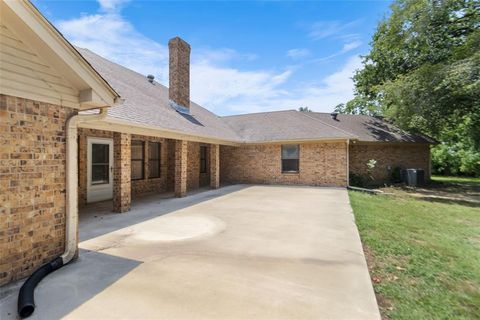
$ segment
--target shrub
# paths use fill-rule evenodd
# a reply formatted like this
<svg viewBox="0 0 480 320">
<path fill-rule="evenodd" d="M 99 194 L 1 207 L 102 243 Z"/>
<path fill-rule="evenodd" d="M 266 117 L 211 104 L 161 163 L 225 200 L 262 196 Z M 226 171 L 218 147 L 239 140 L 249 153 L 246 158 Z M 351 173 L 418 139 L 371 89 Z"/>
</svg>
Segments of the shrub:
<svg viewBox="0 0 480 320">
<path fill-rule="evenodd" d="M 349 185 L 362 188 L 366 186 L 365 179 L 363 176 L 350 172 L 349 175 Z"/>
<path fill-rule="evenodd" d="M 374 181 L 374 172 L 377 162 L 375 159 L 371 159 L 366 163 L 367 169 L 367 170 L 369 177 L 371 181 Z"/>
</svg>

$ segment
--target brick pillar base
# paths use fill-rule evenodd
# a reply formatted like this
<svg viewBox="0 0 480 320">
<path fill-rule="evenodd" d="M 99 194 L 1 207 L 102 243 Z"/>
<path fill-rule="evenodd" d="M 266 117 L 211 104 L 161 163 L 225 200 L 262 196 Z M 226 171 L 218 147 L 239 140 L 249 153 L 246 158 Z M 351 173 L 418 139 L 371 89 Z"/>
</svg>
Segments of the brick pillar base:
<svg viewBox="0 0 480 320">
<path fill-rule="evenodd" d="M 188 150 L 187 145 L 187 141 L 179 140 L 175 140 L 175 177 L 174 188 L 176 197 L 185 197 L 187 190 L 187 152 Z"/>
<path fill-rule="evenodd" d="M 210 146 L 210 187 L 214 189 L 215 189 L 219 188 L 220 184 L 220 171 L 219 166 L 220 162 L 219 155 L 219 145 L 217 144 L 213 144 L 211 145 Z"/>
<path fill-rule="evenodd" d="M 130 211 L 131 199 L 131 139 L 130 134 L 114 132 L 114 176 L 113 199 L 113 211 L 119 213 Z"/>
</svg>

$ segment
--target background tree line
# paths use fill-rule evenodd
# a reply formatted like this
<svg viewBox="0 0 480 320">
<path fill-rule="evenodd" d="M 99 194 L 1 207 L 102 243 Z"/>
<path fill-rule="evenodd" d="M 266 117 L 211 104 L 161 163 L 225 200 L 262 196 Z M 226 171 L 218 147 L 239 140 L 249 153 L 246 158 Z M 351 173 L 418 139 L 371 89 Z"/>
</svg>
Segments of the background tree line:
<svg viewBox="0 0 480 320">
<path fill-rule="evenodd" d="M 473 175 L 480 176 L 480 2 L 476 0 L 397 0 L 392 4 L 390 16 L 379 23 L 371 43 L 371 50 L 363 59 L 363 67 L 354 74 L 355 96 L 350 102 L 336 106 L 336 111 L 341 113 L 382 115 L 400 127 L 412 132 L 424 133 L 436 139 L 440 143 L 432 148 L 432 167 L 437 173 Z"/>
</svg>

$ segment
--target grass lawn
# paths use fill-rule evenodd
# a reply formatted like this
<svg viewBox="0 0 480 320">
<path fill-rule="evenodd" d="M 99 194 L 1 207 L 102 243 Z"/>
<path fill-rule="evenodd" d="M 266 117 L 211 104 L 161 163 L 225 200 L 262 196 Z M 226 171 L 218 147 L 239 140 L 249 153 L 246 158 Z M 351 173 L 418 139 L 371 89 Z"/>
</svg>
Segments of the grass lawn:
<svg viewBox="0 0 480 320">
<path fill-rule="evenodd" d="M 417 199 L 407 195 L 388 196 L 384 195 L 373 195 L 350 191 L 350 198 L 366 254 L 372 279 L 383 317 L 394 319 L 480 319 L 480 206 L 458 204 L 454 202 L 448 203 Z M 464 181 L 475 186 L 478 181 Z"/>
<path fill-rule="evenodd" d="M 461 177 L 441 176 L 432 176 L 432 180 L 435 182 L 445 183 L 452 184 L 457 184 L 469 186 L 468 185 L 479 187 L 480 187 L 480 178 L 468 177 Z"/>
</svg>

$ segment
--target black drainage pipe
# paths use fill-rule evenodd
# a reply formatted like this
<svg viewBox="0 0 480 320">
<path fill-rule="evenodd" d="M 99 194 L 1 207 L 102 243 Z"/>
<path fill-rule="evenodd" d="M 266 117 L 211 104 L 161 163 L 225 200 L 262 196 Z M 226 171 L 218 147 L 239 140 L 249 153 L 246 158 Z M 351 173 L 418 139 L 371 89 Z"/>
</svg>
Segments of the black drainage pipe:
<svg viewBox="0 0 480 320">
<path fill-rule="evenodd" d="M 22 286 L 19 292 L 18 301 L 18 314 L 21 318 L 25 318 L 30 316 L 34 312 L 35 308 L 34 299 L 34 292 L 35 288 L 40 281 L 46 276 L 52 272 L 60 268 L 64 265 L 61 257 L 59 257 L 42 266 L 35 271 L 25 282 Z"/>
</svg>

